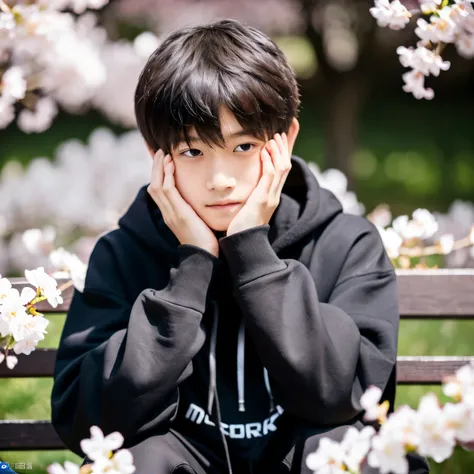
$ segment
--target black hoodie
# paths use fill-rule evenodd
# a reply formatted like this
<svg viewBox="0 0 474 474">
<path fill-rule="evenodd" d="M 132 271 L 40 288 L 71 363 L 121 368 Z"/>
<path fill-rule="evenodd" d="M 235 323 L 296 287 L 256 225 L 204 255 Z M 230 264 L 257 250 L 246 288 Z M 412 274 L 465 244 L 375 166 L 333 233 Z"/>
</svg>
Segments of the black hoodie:
<svg viewBox="0 0 474 474">
<path fill-rule="evenodd" d="M 91 256 L 83 294 L 76 290 L 63 330 L 57 355 L 51 401 L 53 427 L 70 450 L 83 457 L 80 440 L 89 436 L 90 425 L 98 425 L 106 434 L 116 430 L 123 434 L 126 448 L 148 436 L 174 428 L 189 439 L 222 453 L 224 434 L 232 458 L 245 460 L 258 457 L 285 416 L 319 425 L 339 425 L 361 417 L 360 396 L 370 384 L 384 389 L 384 398 L 393 404 L 399 316 L 395 273 L 376 228 L 366 218 L 344 214 L 339 202 L 331 192 L 321 188 L 304 161 L 293 155 L 291 169 L 271 223 L 219 238 L 219 258 L 194 245 L 181 245 L 162 218 L 159 210 L 143 186 L 127 213 L 119 220 L 119 228 L 100 238 Z"/>
</svg>

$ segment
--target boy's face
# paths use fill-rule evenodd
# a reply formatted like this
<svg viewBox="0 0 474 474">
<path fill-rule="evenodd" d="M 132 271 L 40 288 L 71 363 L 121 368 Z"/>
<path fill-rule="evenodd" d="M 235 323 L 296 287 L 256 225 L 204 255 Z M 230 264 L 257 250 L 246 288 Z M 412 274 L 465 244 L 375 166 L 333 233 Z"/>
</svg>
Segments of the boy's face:
<svg viewBox="0 0 474 474">
<path fill-rule="evenodd" d="M 221 129 L 226 145 L 222 148 L 216 146 L 212 148 L 200 140 L 194 130 L 190 130 L 191 148 L 185 142 L 179 143 L 171 152 L 175 168 L 174 177 L 176 187 L 183 198 L 195 211 L 204 222 L 214 231 L 226 231 L 229 225 L 235 216 L 243 206 L 259 182 L 262 172 L 260 153 L 266 142 L 258 139 L 252 135 L 243 134 L 242 128 L 232 112 L 226 107 L 222 105 L 219 116 Z M 287 135 L 290 155 L 299 129 L 298 121 L 295 117 Z M 237 204 L 226 206 L 215 206 L 223 201 L 229 201 Z M 150 155 L 154 157 L 154 153 L 150 148 Z"/>
<path fill-rule="evenodd" d="M 258 139 L 251 135 L 239 135 L 243 129 L 231 111 L 226 107 L 220 107 L 220 117 L 221 130 L 225 140 L 225 148 L 215 147 L 211 148 L 197 138 L 195 131 L 191 131 L 190 136 L 196 139 L 191 141 L 191 149 L 185 141 L 172 150 L 172 156 L 175 166 L 175 182 L 178 190 L 184 199 L 210 228 L 216 231 L 226 231 L 232 220 L 245 203 L 259 182 L 262 170 L 261 166 L 260 153 L 266 142 Z M 214 205 L 223 201 L 237 202 L 237 204 L 223 207 Z"/>
</svg>

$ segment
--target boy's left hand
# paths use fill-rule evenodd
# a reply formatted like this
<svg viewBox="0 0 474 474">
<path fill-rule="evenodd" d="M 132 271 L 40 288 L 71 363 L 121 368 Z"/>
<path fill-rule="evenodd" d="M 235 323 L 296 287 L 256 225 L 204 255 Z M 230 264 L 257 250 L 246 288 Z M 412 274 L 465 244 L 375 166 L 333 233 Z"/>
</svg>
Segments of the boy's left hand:
<svg viewBox="0 0 474 474">
<path fill-rule="evenodd" d="M 287 137 L 284 132 L 283 134 L 274 134 L 274 139 L 269 140 L 261 150 L 260 158 L 262 162 L 262 175 L 258 184 L 244 205 L 231 222 L 227 230 L 226 236 L 228 236 L 247 229 L 261 225 L 268 224 L 275 210 L 279 206 L 281 192 L 292 165 L 288 145 Z"/>
</svg>

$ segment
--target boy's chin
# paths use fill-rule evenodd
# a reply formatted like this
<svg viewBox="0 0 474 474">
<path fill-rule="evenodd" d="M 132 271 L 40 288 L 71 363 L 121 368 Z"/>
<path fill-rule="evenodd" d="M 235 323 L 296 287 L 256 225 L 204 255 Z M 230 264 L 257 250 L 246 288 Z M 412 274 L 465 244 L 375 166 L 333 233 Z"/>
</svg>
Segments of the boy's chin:
<svg viewBox="0 0 474 474">
<path fill-rule="evenodd" d="M 228 228 L 228 225 L 223 226 L 215 225 L 208 225 L 210 229 L 214 232 L 220 232 L 218 233 L 225 232 L 226 232 Z"/>
<path fill-rule="evenodd" d="M 212 221 L 214 222 L 206 222 L 206 223 L 210 229 L 214 232 L 220 232 L 218 233 L 225 232 L 226 232 L 228 228 L 230 223 L 228 222 L 218 222 Z"/>
</svg>

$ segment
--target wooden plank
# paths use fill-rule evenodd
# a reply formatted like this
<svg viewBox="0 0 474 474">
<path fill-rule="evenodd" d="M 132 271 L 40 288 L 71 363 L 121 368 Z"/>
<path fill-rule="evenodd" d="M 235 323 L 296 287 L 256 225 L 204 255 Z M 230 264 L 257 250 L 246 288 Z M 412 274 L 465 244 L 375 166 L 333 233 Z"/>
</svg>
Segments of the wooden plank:
<svg viewBox="0 0 474 474">
<path fill-rule="evenodd" d="M 414 384 L 418 385 L 431 384 L 440 384 L 445 376 L 453 374 L 462 366 L 470 362 L 474 362 L 474 356 L 399 356 L 397 359 L 397 384 Z"/>
<path fill-rule="evenodd" d="M 50 422 L 46 420 L 0 420 L 0 450 L 12 450 L 16 451 L 25 450 L 49 450 L 66 449 L 57 435 Z M 403 385 L 414 384 L 439 384 L 445 376 L 453 373 L 460 367 L 470 361 L 474 362 L 474 357 L 423 356 L 415 357 L 399 356 L 398 361 L 398 383 Z"/>
<path fill-rule="evenodd" d="M 454 373 L 460 366 L 474 360 L 474 356 L 398 356 L 398 383 L 419 384 L 426 384 L 430 383 L 437 384 L 441 383 L 443 376 Z M 56 349 L 38 349 L 28 356 L 22 354 L 18 356 L 19 361 L 16 367 L 12 370 L 8 369 L 4 363 L 0 364 L 0 378 L 41 377 L 51 377 L 53 374 L 56 355 Z"/>
<path fill-rule="evenodd" d="M 400 311 L 402 319 L 474 319 L 474 269 L 440 269 L 438 270 L 397 270 Z M 53 310 L 46 302 L 37 305 L 41 312 L 55 314 L 67 312 L 73 293 L 73 288 L 71 287 L 64 291 L 64 303 Z M 12 285 L 20 290 L 28 283 L 24 278 L 11 278 Z M 69 280 L 62 279 L 57 281 L 61 286 Z"/>
<path fill-rule="evenodd" d="M 72 298 L 74 289 L 71 285 L 62 292 L 63 303 L 55 308 L 52 308 L 46 301 L 39 303 L 36 307 L 39 312 L 46 313 L 56 314 L 60 313 L 64 313 L 68 311 Z M 8 278 L 12 284 L 12 286 L 20 291 L 26 286 L 31 287 L 26 278 Z M 71 280 L 68 279 L 57 279 L 58 287 L 65 285 Z"/>
<path fill-rule="evenodd" d="M 474 319 L 474 269 L 440 269 L 438 270 L 397 270 L 400 312 L 403 318 L 427 318 Z"/>
<path fill-rule="evenodd" d="M 36 450 L 51 450 L 66 449 L 49 420 L 44 420 L 39 421 L 33 420 L 6 420 L 0 422 L 0 451 L 12 450 L 13 451 Z"/>
<path fill-rule="evenodd" d="M 21 354 L 17 356 L 18 362 L 13 370 L 8 368 L 4 361 L 0 365 L 0 379 L 5 378 L 34 377 L 51 377 L 53 374 L 55 361 L 57 350 L 54 348 L 50 348 L 46 349 L 37 349 L 29 355 Z"/>
</svg>

